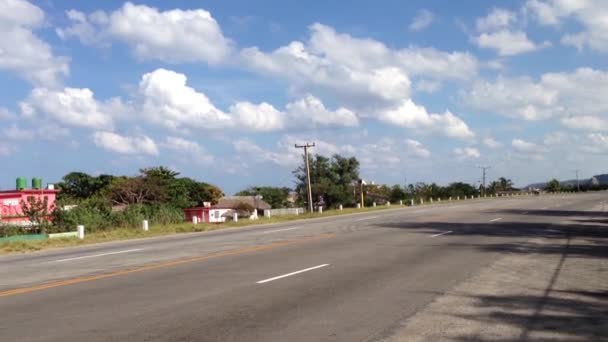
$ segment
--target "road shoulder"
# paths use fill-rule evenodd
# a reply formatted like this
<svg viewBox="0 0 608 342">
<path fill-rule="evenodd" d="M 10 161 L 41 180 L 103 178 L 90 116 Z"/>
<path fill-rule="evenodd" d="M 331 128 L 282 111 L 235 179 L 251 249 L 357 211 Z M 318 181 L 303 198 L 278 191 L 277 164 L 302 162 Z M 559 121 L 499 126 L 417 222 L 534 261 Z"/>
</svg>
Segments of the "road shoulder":
<svg viewBox="0 0 608 342">
<path fill-rule="evenodd" d="M 573 238 L 566 229 L 564 234 L 554 237 L 535 238 L 522 245 L 492 246 L 502 248 L 507 255 L 481 271 L 476 275 L 439 297 L 424 309 L 400 324 L 383 341 L 391 342 L 404 341 L 503 341 L 542 340 L 573 341 L 608 340 L 608 252 L 606 234 L 589 234 Z"/>
</svg>

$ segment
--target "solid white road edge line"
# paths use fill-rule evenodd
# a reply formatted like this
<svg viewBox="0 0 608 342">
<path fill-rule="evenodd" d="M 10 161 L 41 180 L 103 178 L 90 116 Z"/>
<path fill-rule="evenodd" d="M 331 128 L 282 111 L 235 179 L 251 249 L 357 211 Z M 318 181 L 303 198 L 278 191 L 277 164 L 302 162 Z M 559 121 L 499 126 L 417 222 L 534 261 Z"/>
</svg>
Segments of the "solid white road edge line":
<svg viewBox="0 0 608 342">
<path fill-rule="evenodd" d="M 502 218 L 496 218 L 489 221 L 490 222 L 494 222 L 502 220 Z"/>
<path fill-rule="evenodd" d="M 293 227 L 291 228 L 287 228 L 274 230 L 262 232 L 262 234 L 267 234 L 276 232 L 287 231 L 291 230 L 300 229 L 300 227 Z"/>
<path fill-rule="evenodd" d="M 256 282 L 257 284 L 261 284 L 265 283 L 284 278 L 302 273 L 321 268 L 331 265 L 329 264 L 321 264 L 323 265 L 319 265 L 312 267 L 304 269 L 290 273 L 270 278 Z"/>
<path fill-rule="evenodd" d="M 354 221 L 357 222 L 367 220 L 375 219 L 379 217 L 377 216 L 371 216 L 373 217 L 369 217 L 357 219 Z"/>
<path fill-rule="evenodd" d="M 51 262 L 62 262 L 76 260 L 90 258 L 105 256 L 111 255 L 128 253 L 135 252 L 143 250 L 143 249 L 139 248 L 141 249 L 132 249 L 113 252 L 99 254 L 82 256 L 78 257 L 68 258 L 55 260 Z"/>
<path fill-rule="evenodd" d="M 454 231 L 447 231 L 445 232 L 433 235 L 430 236 L 432 237 L 436 237 L 452 233 Z"/>
</svg>

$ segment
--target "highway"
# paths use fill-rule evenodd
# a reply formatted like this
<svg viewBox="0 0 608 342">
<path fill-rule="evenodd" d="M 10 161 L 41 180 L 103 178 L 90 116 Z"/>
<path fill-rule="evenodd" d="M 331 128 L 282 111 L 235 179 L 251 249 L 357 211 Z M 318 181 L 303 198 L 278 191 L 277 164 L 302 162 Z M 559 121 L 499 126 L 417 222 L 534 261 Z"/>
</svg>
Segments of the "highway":
<svg viewBox="0 0 608 342">
<path fill-rule="evenodd" d="M 589 212 L 603 212 L 607 192 L 584 194 L 566 194 L 458 201 L 364 213 L 218 231 L 118 242 L 17 255 L 0 256 L 0 341 L 377 341 L 391 336 L 396 327 L 447 291 L 491 264 L 507 252 L 483 246 L 517 245 L 539 236 L 577 234 L 564 220 Z"/>
</svg>

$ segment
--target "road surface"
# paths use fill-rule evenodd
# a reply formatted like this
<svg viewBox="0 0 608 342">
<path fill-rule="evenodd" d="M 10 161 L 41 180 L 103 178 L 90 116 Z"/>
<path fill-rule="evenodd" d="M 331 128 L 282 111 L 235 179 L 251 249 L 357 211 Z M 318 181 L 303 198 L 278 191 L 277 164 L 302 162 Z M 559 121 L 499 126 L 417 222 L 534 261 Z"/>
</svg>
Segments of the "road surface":
<svg viewBox="0 0 608 342">
<path fill-rule="evenodd" d="M 565 234 L 571 227 L 563 223 L 565 217 L 578 215 L 583 211 L 602 215 L 607 192 L 589 194 L 518 197 L 463 201 L 381 211 L 254 227 L 119 242 L 18 255 L 0 256 L 0 341 L 374 341 L 390 337 L 398 326 L 450 289 L 470 278 L 508 252 L 490 246 L 523 244 L 531 238 Z"/>
</svg>

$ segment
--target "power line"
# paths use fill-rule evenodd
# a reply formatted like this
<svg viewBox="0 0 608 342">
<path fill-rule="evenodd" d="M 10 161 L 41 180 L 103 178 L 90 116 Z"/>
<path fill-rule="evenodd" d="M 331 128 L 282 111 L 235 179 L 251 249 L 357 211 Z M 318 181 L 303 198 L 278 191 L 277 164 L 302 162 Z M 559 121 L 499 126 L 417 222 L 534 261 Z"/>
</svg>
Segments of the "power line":
<svg viewBox="0 0 608 342">
<path fill-rule="evenodd" d="M 310 172 L 309 163 L 308 152 L 308 148 L 315 147 L 315 143 L 313 142 L 312 144 L 306 143 L 303 145 L 295 144 L 295 148 L 303 148 L 304 150 L 305 159 L 305 163 L 307 178 L 308 198 L 308 202 L 309 212 L 312 213 L 313 211 L 312 195 L 311 186 Z"/>
<path fill-rule="evenodd" d="M 490 169 L 492 167 L 490 166 L 478 166 L 478 168 L 482 169 L 482 196 L 485 196 L 486 180 L 486 170 Z"/>
</svg>

